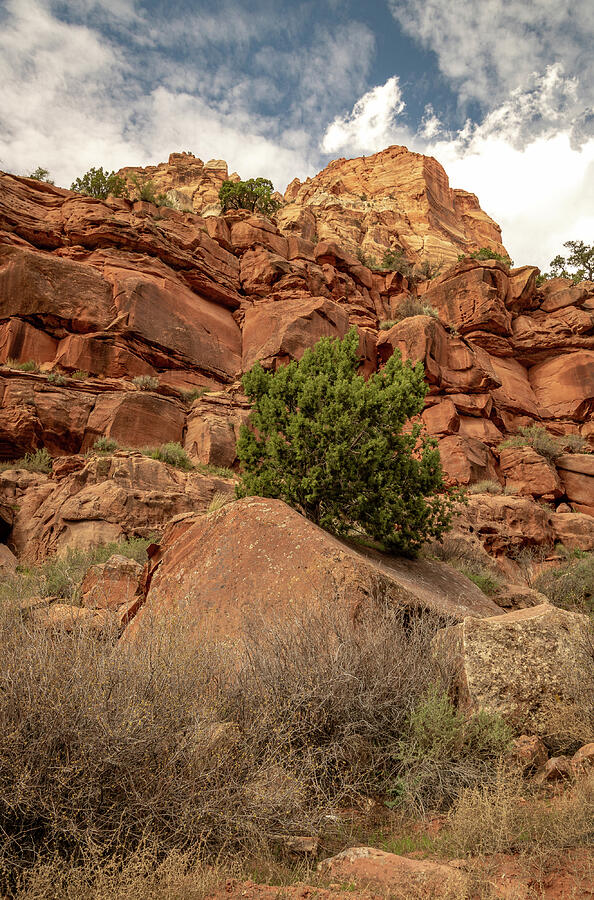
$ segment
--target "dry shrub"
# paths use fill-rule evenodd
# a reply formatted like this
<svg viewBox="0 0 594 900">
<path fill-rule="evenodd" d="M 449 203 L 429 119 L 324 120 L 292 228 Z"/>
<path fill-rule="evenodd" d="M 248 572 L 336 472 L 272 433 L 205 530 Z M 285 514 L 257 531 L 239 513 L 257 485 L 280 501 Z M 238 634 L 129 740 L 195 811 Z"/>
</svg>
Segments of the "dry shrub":
<svg viewBox="0 0 594 900">
<path fill-rule="evenodd" d="M 547 725 L 547 735 L 542 735 L 547 745 L 553 753 L 573 754 L 580 746 L 594 741 L 594 683 L 579 666 L 575 666 L 567 675 L 567 694 L 575 699 L 572 703 L 555 704 L 553 699 L 546 713 Z M 591 628 L 583 638 L 580 646 L 575 649 L 579 651 L 579 657 L 594 660 L 594 629 Z"/>
<path fill-rule="evenodd" d="M 580 553 L 569 557 L 565 563 L 557 567 L 543 571 L 534 581 L 534 587 L 549 598 L 552 603 L 563 608 L 594 614 L 594 553 Z"/>
<path fill-rule="evenodd" d="M 433 664 L 429 647 L 437 626 L 428 619 L 381 606 L 359 613 L 355 629 L 348 612 L 336 604 L 269 625 L 261 621 L 246 622 L 246 639 L 233 646 L 197 641 L 173 613 L 166 628 L 148 628 L 136 646 L 98 640 L 84 627 L 71 633 L 48 632 L 25 621 L 6 604 L 0 610 L 0 880 L 10 889 L 25 869 L 40 874 L 53 858 L 84 873 L 94 859 L 116 867 L 126 865 L 148 846 L 156 860 L 190 852 L 204 860 L 248 858 L 278 845 L 280 835 L 321 834 L 338 809 L 373 793 L 390 796 L 394 802 L 425 807 L 444 805 L 463 786 L 487 779 L 502 745 L 497 722 L 462 719 L 444 696 L 448 676 Z M 427 727 L 437 707 L 443 719 Z"/>
<path fill-rule="evenodd" d="M 86 549 L 72 547 L 68 547 L 65 552 L 54 554 L 38 565 L 20 565 L 18 571 L 5 576 L 0 576 L 0 604 L 18 604 L 35 597 L 56 597 L 73 604 L 79 604 L 81 597 L 81 587 L 85 576 L 91 566 L 105 562 L 114 554 L 122 555 L 144 564 L 147 558 L 146 550 L 151 542 L 149 538 L 132 537 L 124 540 L 111 542 Z"/>
<path fill-rule="evenodd" d="M 594 841 L 594 778 L 583 778 L 552 801 L 531 793 L 528 786 L 501 766 L 495 780 L 485 785 L 477 785 L 461 793 L 450 815 L 441 842 L 442 848 L 455 855 L 523 852 L 529 854 L 546 850 L 591 846 Z"/>
<path fill-rule="evenodd" d="M 232 865 L 226 866 L 224 874 L 217 866 L 204 867 L 193 855 L 173 852 L 163 858 L 150 847 L 143 846 L 123 863 L 90 855 L 76 863 L 66 864 L 58 856 L 39 863 L 19 876 L 13 894 L 16 900 L 106 900 L 203 900 L 235 873 Z"/>
</svg>

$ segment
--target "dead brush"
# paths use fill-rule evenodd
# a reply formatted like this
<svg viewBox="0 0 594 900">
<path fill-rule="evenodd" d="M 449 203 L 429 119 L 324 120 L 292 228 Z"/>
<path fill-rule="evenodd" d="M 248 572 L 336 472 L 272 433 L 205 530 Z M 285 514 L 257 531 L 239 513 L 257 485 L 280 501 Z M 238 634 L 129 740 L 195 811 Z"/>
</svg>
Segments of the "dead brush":
<svg viewBox="0 0 594 900">
<path fill-rule="evenodd" d="M 233 645 L 196 639 L 184 617 L 171 612 L 167 626 L 146 629 L 135 644 L 99 641 L 86 629 L 47 632 L 3 605 L 0 616 L 0 891 L 18 896 L 19 881 L 58 859 L 65 870 L 87 865 L 88 859 L 124 867 L 148 846 L 156 860 L 189 853 L 204 862 L 265 857 L 284 835 L 325 835 L 338 810 L 370 796 L 386 796 L 408 808 L 440 807 L 450 802 L 457 788 L 488 780 L 497 750 L 482 737 L 475 747 L 458 737 L 426 761 L 418 749 L 418 711 L 425 715 L 430 691 L 445 691 L 448 677 L 431 661 L 430 642 L 440 624 L 422 615 L 394 609 L 378 603 L 355 614 L 336 603 L 286 614 L 273 622 L 254 619 L 245 622 L 245 638 Z M 429 746 L 443 748 L 439 733 Z"/>
<path fill-rule="evenodd" d="M 527 857 L 548 851 L 591 846 L 594 841 L 594 781 L 591 777 L 578 780 L 574 785 L 555 798 L 554 802 L 538 793 L 519 778 L 501 766 L 493 783 L 475 786 L 461 793 L 451 812 L 440 843 L 443 850 L 457 856 L 503 853 L 521 853 Z"/>
</svg>

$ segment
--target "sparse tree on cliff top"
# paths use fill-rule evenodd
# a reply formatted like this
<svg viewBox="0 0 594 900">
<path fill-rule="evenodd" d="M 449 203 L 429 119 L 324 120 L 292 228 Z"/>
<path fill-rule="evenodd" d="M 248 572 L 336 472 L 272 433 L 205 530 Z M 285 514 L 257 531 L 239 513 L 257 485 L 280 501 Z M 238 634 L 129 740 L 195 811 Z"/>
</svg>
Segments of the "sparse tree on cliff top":
<svg viewBox="0 0 594 900">
<path fill-rule="evenodd" d="M 230 209 L 246 209 L 253 212 L 257 211 L 265 215 L 271 215 L 279 208 L 280 203 L 272 197 L 273 189 L 272 183 L 269 179 L 257 178 L 246 181 L 235 182 L 227 180 L 223 182 L 219 192 L 219 197 L 223 212 Z"/>
<path fill-rule="evenodd" d="M 447 527 L 457 492 L 445 488 L 438 449 L 417 424 L 404 427 L 409 419 L 421 412 L 427 390 L 422 364 L 403 364 L 399 352 L 395 352 L 383 369 L 366 380 L 356 372 L 359 366 L 358 333 L 353 328 L 342 341 L 323 338 L 299 360 L 268 374 L 258 363 L 243 377 L 243 386 L 252 403 L 251 428 L 243 426 L 237 446 L 243 480 L 239 496 L 253 495 L 280 498 L 329 531 L 345 535 L 363 531 L 395 552 L 414 553 L 426 539 L 440 536 Z"/>
<path fill-rule="evenodd" d="M 581 241 L 566 241 L 563 246 L 572 251 L 566 258 L 559 254 L 550 263 L 550 277 L 561 277 L 570 278 L 576 283 L 585 280 L 594 281 L 594 244 L 588 245 Z M 569 272 L 568 268 L 576 270 Z"/>
<path fill-rule="evenodd" d="M 49 170 L 43 167 L 39 166 L 27 176 L 36 180 L 45 182 L 52 185 L 54 184 L 54 181 L 50 178 L 50 174 Z"/>
<path fill-rule="evenodd" d="M 101 166 L 99 169 L 93 168 L 72 183 L 71 190 L 91 196 L 100 199 L 106 199 L 109 194 L 118 197 L 127 196 L 126 179 L 118 175 L 114 172 L 105 172 Z"/>
</svg>

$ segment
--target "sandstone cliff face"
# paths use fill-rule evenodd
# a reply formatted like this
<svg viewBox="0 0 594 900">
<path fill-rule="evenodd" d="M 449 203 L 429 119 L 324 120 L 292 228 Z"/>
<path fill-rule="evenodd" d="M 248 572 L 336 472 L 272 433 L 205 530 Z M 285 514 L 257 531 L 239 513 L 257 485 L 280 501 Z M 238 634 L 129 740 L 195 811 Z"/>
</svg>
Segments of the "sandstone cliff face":
<svg viewBox="0 0 594 900">
<path fill-rule="evenodd" d="M 482 210 L 475 195 L 462 190 L 451 190 L 445 170 L 434 158 L 411 152 L 401 146 L 394 146 L 368 157 L 334 160 L 316 176 L 302 183 L 296 178 L 288 187 L 284 196 L 284 204 L 274 218 L 283 234 L 298 236 L 309 241 L 335 241 L 353 253 L 360 249 L 379 263 L 387 249 L 402 249 L 411 262 L 453 263 L 459 255 L 487 246 L 505 256 L 500 227 Z M 167 162 L 154 166 L 121 169 L 119 174 L 127 176 L 139 174 L 153 181 L 157 192 L 174 192 L 170 195 L 186 207 L 206 217 L 220 213 L 217 193 L 224 179 L 240 180 L 236 172 L 229 175 L 226 163 L 221 160 L 211 160 L 205 163 L 188 153 L 173 153 Z"/>
<path fill-rule="evenodd" d="M 534 266 L 508 270 L 498 262 L 463 259 L 432 280 L 412 286 L 399 274 L 366 268 L 343 240 L 308 240 L 309 228 L 329 197 L 346 198 L 365 186 L 372 203 L 383 196 L 400 164 L 418 194 L 415 206 L 400 196 L 403 211 L 436 242 L 452 238 L 456 209 L 490 229 L 467 195 L 450 191 L 436 162 L 392 147 L 370 159 L 335 162 L 312 181 L 292 186 L 276 222 L 244 211 L 203 216 L 121 199 L 101 201 L 29 179 L 0 174 L 0 459 L 14 459 L 44 446 L 55 457 L 86 453 L 102 435 L 132 449 L 180 441 L 195 462 L 234 467 L 236 434 L 250 413 L 238 379 L 256 360 L 273 369 L 299 356 L 322 336 L 341 336 L 353 325 L 359 329 L 363 373 L 375 371 L 398 348 L 405 359 L 423 362 L 430 390 L 422 420 L 437 440 L 448 479 L 464 486 L 489 478 L 518 495 L 471 501 L 462 526 L 481 538 L 488 551 L 500 555 L 524 545 L 562 540 L 587 550 L 589 517 L 594 513 L 594 456 L 567 453 L 553 465 L 527 447 L 499 449 L 502 439 L 535 422 L 555 435 L 578 434 L 594 446 L 594 285 L 554 280 L 537 289 Z M 87 516 L 95 501 L 66 520 L 54 516 L 57 505 L 80 491 L 77 467 L 57 470 L 50 476 L 4 476 L 0 493 L 7 506 L 2 539 L 22 554 L 50 553 L 77 532 L 84 541 L 93 529 L 68 523 L 102 521 L 95 534 L 107 540 L 118 524 L 103 508 L 94 520 Z M 177 153 L 163 177 L 192 168 L 202 197 L 215 190 L 223 169 Z M 127 519 L 122 533 L 146 533 L 188 507 L 184 501 L 160 502 L 143 525 L 142 508 Z M 417 315 L 382 329 L 404 299 L 416 293 L 438 316 Z M 185 494 L 207 505 L 216 490 L 168 486 L 161 493 Z M 108 471 L 103 480 L 135 482 L 119 465 Z M 47 502 L 41 522 L 33 527 L 28 512 Z M 395 225 L 386 228 L 387 241 L 401 241 Z M 10 513 L 10 503 L 25 510 L 22 516 Z M 121 510 L 133 502 L 119 494 Z M 497 522 L 495 529 L 483 528 L 486 519 Z M 476 245 L 486 244 L 485 234 L 478 234 Z M 344 208 L 337 200 L 337 223 Z M 548 512 L 533 499 L 548 502 Z"/>
<path fill-rule="evenodd" d="M 229 173 L 225 160 L 215 159 L 204 162 L 189 152 L 171 153 L 167 163 L 144 167 L 125 167 L 117 173 L 127 178 L 130 188 L 135 189 L 130 177 L 137 176 L 149 179 L 153 182 L 157 194 L 171 192 L 172 199 L 176 200 L 182 207 L 200 213 L 209 207 L 218 207 L 218 193 L 224 180 L 240 181 L 238 173 Z"/>
<path fill-rule="evenodd" d="M 365 254 L 375 257 L 380 263 L 386 248 L 403 248 L 409 260 L 452 263 L 461 254 L 487 246 L 505 256 L 500 227 L 481 210 L 476 196 L 465 191 L 452 190 L 444 169 L 434 158 L 411 152 L 400 146 L 393 146 L 369 157 L 335 160 L 316 176 L 302 184 L 296 179 L 288 186 L 285 196 L 288 206 L 283 208 L 277 217 L 281 226 L 290 227 L 300 208 L 313 214 L 319 239 L 337 240 L 350 249 L 362 248 Z"/>
</svg>

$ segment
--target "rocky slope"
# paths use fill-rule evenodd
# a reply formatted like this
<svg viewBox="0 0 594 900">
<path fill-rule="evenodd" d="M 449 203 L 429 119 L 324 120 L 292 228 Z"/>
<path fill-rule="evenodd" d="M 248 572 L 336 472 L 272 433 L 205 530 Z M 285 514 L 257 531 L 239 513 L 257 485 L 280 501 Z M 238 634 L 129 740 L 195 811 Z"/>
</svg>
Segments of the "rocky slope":
<svg viewBox="0 0 594 900">
<path fill-rule="evenodd" d="M 398 273 L 368 269 L 344 245 L 406 244 L 398 219 L 388 217 L 378 232 L 364 216 L 354 231 L 347 201 L 365 189 L 368 215 L 399 184 L 398 202 L 405 212 L 412 256 L 448 241 L 452 252 L 486 243 L 503 252 L 498 228 L 466 196 L 451 190 L 438 163 L 397 147 L 365 159 L 335 162 L 303 185 L 293 183 L 275 221 L 239 210 L 222 216 L 208 213 L 227 167 L 217 161 L 205 165 L 187 154 L 173 154 L 168 164 L 149 172 L 161 189 L 185 186 L 204 216 L 122 199 L 97 200 L 30 179 L 0 175 L 0 459 L 15 459 L 44 446 L 55 457 L 66 457 L 49 476 L 10 471 L 0 474 L 3 541 L 19 553 L 34 559 L 69 542 L 87 542 L 164 527 L 168 518 L 229 488 L 198 472 L 179 475 L 156 461 L 121 452 L 119 461 L 83 459 L 100 436 L 133 450 L 170 441 L 182 443 L 194 463 L 233 467 L 237 432 L 249 413 L 238 378 L 257 360 L 270 369 L 300 355 L 323 335 L 341 336 L 354 324 L 359 330 L 364 373 L 376 370 L 397 347 L 406 359 L 423 360 L 430 389 L 422 419 L 437 439 L 448 478 L 465 486 L 487 479 L 515 496 L 476 495 L 461 515 L 460 527 L 499 557 L 523 545 L 563 543 L 591 550 L 594 506 L 594 455 L 565 453 L 553 464 L 529 447 L 498 448 L 502 439 L 535 422 L 554 435 L 577 434 L 594 447 L 594 285 L 554 279 L 538 289 L 535 266 L 509 270 L 498 262 L 463 259 L 432 280 L 411 285 Z M 438 315 L 415 315 L 390 325 L 404 299 L 417 297 Z M 145 501 L 140 484 L 151 486 L 161 499 Z M 118 499 L 110 514 L 105 499 L 117 484 Z"/>
</svg>

